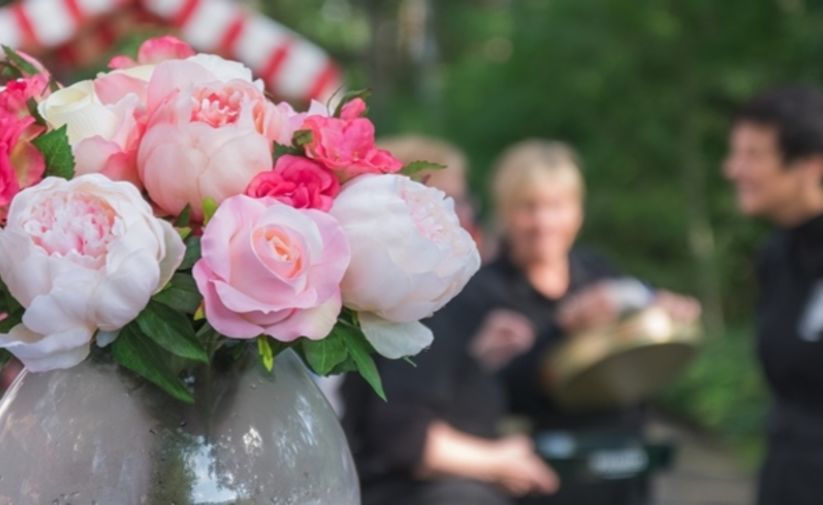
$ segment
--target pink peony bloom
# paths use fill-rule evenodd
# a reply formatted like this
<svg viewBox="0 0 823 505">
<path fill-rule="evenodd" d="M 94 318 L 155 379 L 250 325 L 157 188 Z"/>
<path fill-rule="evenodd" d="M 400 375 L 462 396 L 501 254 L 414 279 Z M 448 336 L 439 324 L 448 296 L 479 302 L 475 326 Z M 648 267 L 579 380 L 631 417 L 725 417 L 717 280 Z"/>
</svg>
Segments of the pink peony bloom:
<svg viewBox="0 0 823 505">
<path fill-rule="evenodd" d="M 246 190 L 246 194 L 254 198 L 272 197 L 286 204 L 296 208 L 313 208 L 325 211 L 330 210 L 335 196 L 339 193 L 340 185 L 335 175 L 317 163 L 299 156 L 285 155 L 278 159 L 273 170 L 261 173 L 256 176 Z"/>
<path fill-rule="evenodd" d="M 312 131 L 312 140 L 306 147 L 307 156 L 321 163 L 346 179 L 367 173 L 393 173 L 402 169 L 403 164 L 387 151 L 375 147 L 375 129 L 371 121 L 361 116 L 365 111 L 365 102 L 359 98 L 346 103 L 342 110 L 340 118 L 312 115 L 304 121 L 303 128 Z"/>
<path fill-rule="evenodd" d="M 340 283 L 350 261 L 349 246 L 337 221 L 325 213 L 315 210 L 298 210 L 272 199 L 255 199 L 239 194 L 224 201 L 206 227 L 202 239 L 202 259 L 195 264 L 193 274 L 199 290 L 204 296 L 206 319 L 217 331 L 231 338 L 247 339 L 267 334 L 286 343 L 302 337 L 317 339 L 326 337 L 335 324 L 341 308 Z"/>
<path fill-rule="evenodd" d="M 128 56 L 120 55 L 113 57 L 110 61 L 108 65 L 110 69 L 125 69 L 142 65 L 156 64 L 165 61 L 175 59 L 183 59 L 194 55 L 195 52 L 190 45 L 173 36 L 163 36 L 149 39 L 142 43 L 138 51 L 138 56 L 136 61 Z"/>
<path fill-rule="evenodd" d="M 88 355 L 90 343 L 96 331 L 114 332 L 133 321 L 155 293 L 165 286 L 183 259 L 186 247 L 170 223 L 154 217 L 152 210 L 137 189 L 131 184 L 112 181 L 101 175 L 91 174 L 69 180 L 50 177 L 18 194 L 10 207 L 7 224 L 0 234 L 0 276 L 12 295 L 25 309 L 21 322 L 6 333 L 0 333 L 0 346 L 9 350 L 32 371 L 43 371 L 74 366 Z"/>
<path fill-rule="evenodd" d="M 202 218 L 202 203 L 206 196 L 220 202 L 231 196 L 242 194 L 256 175 L 272 169 L 272 142 L 281 137 L 284 122 L 278 110 L 255 84 L 244 79 L 221 80 L 217 73 L 228 76 L 240 75 L 239 69 L 215 56 L 201 62 L 194 59 L 169 61 L 157 65 L 149 85 L 147 106 L 149 118 L 145 135 L 141 141 L 137 161 L 140 177 L 152 201 L 165 212 L 176 215 L 190 204 L 194 219 Z"/>
</svg>

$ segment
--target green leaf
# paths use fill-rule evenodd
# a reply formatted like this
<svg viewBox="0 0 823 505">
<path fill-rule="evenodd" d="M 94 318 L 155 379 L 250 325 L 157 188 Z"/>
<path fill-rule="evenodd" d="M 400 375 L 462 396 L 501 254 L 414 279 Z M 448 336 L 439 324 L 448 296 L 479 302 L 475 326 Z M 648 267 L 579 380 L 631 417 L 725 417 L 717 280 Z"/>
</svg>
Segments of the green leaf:
<svg viewBox="0 0 823 505">
<path fill-rule="evenodd" d="M 312 142 L 313 138 L 313 132 L 310 130 L 299 130 L 294 133 L 293 140 L 293 148 L 300 150 L 306 145 Z"/>
<path fill-rule="evenodd" d="M 288 146 L 276 143 L 274 143 L 273 154 L 273 158 L 275 162 L 283 155 L 303 155 L 303 150 L 297 147 L 292 146 Z"/>
<path fill-rule="evenodd" d="M 189 227 L 190 223 L 191 211 L 191 205 L 187 204 L 175 220 L 173 225 L 177 228 L 182 228 Z"/>
<path fill-rule="evenodd" d="M 36 124 L 42 126 L 46 126 L 47 124 L 45 120 L 40 113 L 38 109 L 38 102 L 33 98 L 29 98 L 26 103 L 28 112 L 35 120 Z"/>
<path fill-rule="evenodd" d="M 402 170 L 399 173 L 414 179 L 420 179 L 422 172 L 447 169 L 446 165 L 421 160 L 412 162 L 404 166 Z"/>
<path fill-rule="evenodd" d="M 0 371 L 1 373 L 3 369 L 8 363 L 12 358 L 12 354 L 6 349 L 0 349 Z"/>
<path fill-rule="evenodd" d="M 9 46 L 2 45 L 2 48 L 8 61 L 22 72 L 28 75 L 35 75 L 39 73 L 36 67 L 22 57 L 22 56 Z"/>
<path fill-rule="evenodd" d="M 182 270 L 186 270 L 191 269 L 201 256 L 201 238 L 198 236 L 191 236 L 186 241 L 186 252 L 179 268 Z"/>
<path fill-rule="evenodd" d="M 218 206 L 217 202 L 211 197 L 205 197 L 202 202 L 203 216 L 203 224 L 206 225 L 211 219 L 214 215 L 217 210 Z"/>
<path fill-rule="evenodd" d="M 172 370 L 168 365 L 165 351 L 154 343 L 150 338 L 142 334 L 136 324 L 130 324 L 121 331 L 120 335 L 111 346 L 113 357 L 118 363 L 153 383 L 178 400 L 192 404 L 194 400 L 192 395 L 183 382 Z"/>
<path fill-rule="evenodd" d="M 48 175 L 71 179 L 74 175 L 75 160 L 72 151 L 67 134 L 67 126 L 63 125 L 61 128 L 46 133 L 38 137 L 32 142 L 39 151 L 43 154 L 46 166 L 46 174 Z"/>
<path fill-rule="evenodd" d="M 7 312 L 5 318 L 0 321 L 0 333 L 8 333 L 13 328 L 22 322 L 22 317 L 25 309 L 20 308 L 13 312 Z"/>
<path fill-rule="evenodd" d="M 257 338 L 258 352 L 259 356 L 264 367 L 268 372 L 272 372 L 274 365 L 274 353 L 270 344 L 269 336 L 261 336 Z"/>
<path fill-rule="evenodd" d="M 307 362 L 312 370 L 319 375 L 324 376 L 328 375 L 348 357 L 349 353 L 343 335 L 343 330 L 340 329 L 338 324 L 326 338 L 316 341 L 308 339 L 302 339 L 301 344 L 302 350 Z"/>
<path fill-rule="evenodd" d="M 360 329 L 341 324 L 339 327 L 348 349 L 350 355 L 360 374 L 372 387 L 377 395 L 386 402 L 386 397 L 378 369 L 372 356 L 373 350 Z"/>
<path fill-rule="evenodd" d="M 12 313 L 22 311 L 22 307 L 18 301 L 13 297 L 5 284 L 0 280 L 0 312 Z"/>
<path fill-rule="evenodd" d="M 19 79 L 23 77 L 22 72 L 9 62 L 4 60 L 0 60 L 0 85 L 7 81 Z"/>
<path fill-rule="evenodd" d="M 202 296 L 198 290 L 196 283 L 190 274 L 180 273 L 175 273 L 167 286 L 160 292 L 153 297 L 155 301 L 168 306 L 180 312 L 187 314 L 194 314 L 202 301 Z"/>
<path fill-rule="evenodd" d="M 195 333 L 187 316 L 168 306 L 151 300 L 148 306 L 138 316 L 136 321 L 141 331 L 159 346 L 177 356 L 208 364 L 208 355 L 195 337 Z"/>
<path fill-rule="evenodd" d="M 328 375 L 337 375 L 347 373 L 356 372 L 358 371 L 358 367 L 351 355 L 347 355 L 346 359 L 342 362 L 333 368 Z"/>
<path fill-rule="evenodd" d="M 340 102 L 336 108 L 333 117 L 340 117 L 343 108 L 346 104 L 355 99 L 359 98 L 365 100 L 369 97 L 372 93 L 371 89 L 362 89 L 358 90 L 355 90 L 345 93 Z"/>
</svg>

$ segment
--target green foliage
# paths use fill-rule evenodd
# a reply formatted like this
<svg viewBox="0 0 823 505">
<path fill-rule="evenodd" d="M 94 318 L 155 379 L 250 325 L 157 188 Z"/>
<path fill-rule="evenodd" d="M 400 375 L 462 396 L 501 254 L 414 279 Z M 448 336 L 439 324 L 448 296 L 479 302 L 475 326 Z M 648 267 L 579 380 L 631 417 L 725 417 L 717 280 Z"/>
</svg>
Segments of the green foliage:
<svg viewBox="0 0 823 505">
<path fill-rule="evenodd" d="M 202 202 L 203 220 L 203 224 L 206 225 L 211 219 L 216 212 L 218 208 L 218 203 L 211 197 L 205 197 Z"/>
<path fill-rule="evenodd" d="M 182 228 L 189 227 L 191 220 L 191 205 L 187 204 L 175 220 L 173 225 L 178 228 Z"/>
<path fill-rule="evenodd" d="M 148 337 L 159 346 L 174 355 L 183 358 L 208 364 L 208 355 L 195 337 L 195 333 L 188 316 L 164 304 L 151 300 L 148 305 L 138 316 L 136 322 L 143 334 Z"/>
<path fill-rule="evenodd" d="M 265 336 L 261 336 L 256 339 L 257 341 L 258 353 L 262 364 L 268 372 L 272 372 L 274 365 L 274 359 L 275 355 L 271 345 L 269 337 Z"/>
<path fill-rule="evenodd" d="M 293 140 L 293 148 L 301 151 L 303 147 L 311 143 L 313 139 L 313 132 L 310 130 L 299 130 L 294 133 Z"/>
<path fill-rule="evenodd" d="M 349 325 L 341 325 L 340 330 L 349 352 L 349 355 L 360 374 L 373 389 L 378 396 L 385 401 L 387 400 L 383 387 L 381 378 L 375 362 L 372 356 L 374 352 L 361 330 Z"/>
<path fill-rule="evenodd" d="M 11 65 L 25 75 L 35 75 L 39 73 L 36 68 L 13 49 L 6 45 L 2 45 L 2 49 L 6 59 Z"/>
<path fill-rule="evenodd" d="M 424 172 L 436 170 L 442 170 L 448 168 L 444 165 L 427 161 L 414 161 L 404 166 L 400 173 L 414 179 L 419 179 Z"/>
<path fill-rule="evenodd" d="M 317 341 L 307 339 L 303 339 L 301 343 L 303 354 L 311 369 L 321 376 L 329 375 L 338 366 L 345 361 L 349 354 L 341 329 L 341 325 L 337 325 L 327 338 Z"/>
<path fill-rule="evenodd" d="M 740 328 L 725 335 L 719 335 L 707 339 L 701 353 L 683 377 L 669 388 L 660 400 L 659 405 L 666 410 L 705 430 L 722 434 L 725 441 L 738 448 L 745 461 L 753 466 L 760 460 L 762 431 L 768 400 L 761 374 L 754 360 L 753 331 L 749 328 Z"/>
<path fill-rule="evenodd" d="M 125 327 L 111 346 L 114 359 L 121 365 L 129 369 L 153 383 L 180 401 L 193 404 L 194 400 L 191 393 L 178 375 L 175 369 L 171 366 L 168 353 L 150 338 L 141 332 L 137 324 L 132 323 Z"/>
<path fill-rule="evenodd" d="M 339 320 L 328 337 L 324 339 L 316 341 L 304 338 L 300 340 L 300 345 L 295 348 L 312 371 L 319 375 L 324 376 L 352 372 L 358 372 L 382 399 L 386 401 L 386 397 L 378 369 L 372 356 L 375 352 L 356 322 L 355 313 L 344 309 Z"/>
<path fill-rule="evenodd" d="M 185 255 L 180 267 L 181 270 L 186 270 L 191 269 L 201 256 L 201 238 L 198 236 L 190 236 L 185 240 L 186 250 Z"/>
<path fill-rule="evenodd" d="M 64 125 L 58 129 L 46 133 L 38 137 L 32 142 L 37 149 L 42 153 L 45 161 L 47 175 L 71 179 L 74 175 L 75 161 L 67 133 L 67 126 Z"/>
<path fill-rule="evenodd" d="M 182 273 L 175 273 L 168 285 L 160 292 L 153 297 L 155 301 L 168 306 L 180 312 L 187 314 L 194 314 L 202 301 L 202 297 L 198 290 L 195 282 L 191 275 Z"/>
</svg>

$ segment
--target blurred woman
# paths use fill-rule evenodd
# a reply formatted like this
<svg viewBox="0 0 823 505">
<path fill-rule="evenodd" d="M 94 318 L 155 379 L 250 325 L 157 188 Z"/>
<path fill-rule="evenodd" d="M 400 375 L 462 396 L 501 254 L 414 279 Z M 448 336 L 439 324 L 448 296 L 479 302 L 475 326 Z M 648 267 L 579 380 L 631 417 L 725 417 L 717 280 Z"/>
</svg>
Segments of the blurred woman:
<svg viewBox="0 0 823 505">
<path fill-rule="evenodd" d="M 693 300 L 670 293 L 653 291 L 638 281 L 621 276 L 607 261 L 574 245 L 584 220 L 584 183 L 576 154 L 563 143 L 541 140 L 529 140 L 513 146 L 503 154 L 497 166 L 493 183 L 496 214 L 504 232 L 504 244 L 501 256 L 481 272 L 470 287 L 473 295 L 484 298 L 474 312 L 487 313 L 503 309 L 514 311 L 526 317 L 537 337 L 528 352 L 514 359 L 502 372 L 512 412 L 526 419 L 537 437 L 546 432 L 565 431 L 571 444 L 586 445 L 587 441 L 609 439 L 619 445 L 640 440 L 644 418 L 642 408 L 630 408 L 576 415 L 565 414 L 541 387 L 540 369 L 543 358 L 551 348 L 579 331 L 615 322 L 623 313 L 655 303 L 663 306 L 677 319 L 692 320 L 699 316 L 699 305 Z M 604 478 L 577 482 L 573 477 L 562 482 L 559 493 L 547 499 L 534 499 L 533 503 L 588 505 L 635 505 L 647 502 L 646 480 L 642 476 L 645 469 L 636 468 L 636 478 L 610 479 Z"/>
<path fill-rule="evenodd" d="M 739 111 L 731 131 L 729 152 L 723 172 L 735 186 L 739 210 L 745 215 L 764 219 L 774 225 L 775 231 L 761 250 L 756 271 L 760 287 L 760 298 L 756 313 L 758 355 L 774 398 L 768 425 L 766 460 L 761 474 L 758 503 L 762 505 L 817 505 L 823 502 L 823 331 L 823 90 L 809 87 L 789 87 L 768 92 L 754 99 Z"/>
<path fill-rule="evenodd" d="M 415 366 L 404 362 L 378 361 L 389 402 L 383 402 L 357 377 L 347 377 L 343 387 L 344 407 L 343 423 L 359 471 L 364 505 L 510 505 L 512 496 L 550 493 L 558 486 L 553 472 L 536 454 L 529 439 L 521 436 L 501 437 L 498 426 L 506 411 L 504 393 L 494 373 L 514 356 L 529 347 L 534 338 L 532 327 L 521 315 L 503 310 L 482 312 L 486 293 L 471 287 L 425 323 L 432 328 L 435 338 L 433 348 L 414 358 Z M 392 151 L 409 160 L 421 159 L 450 165 L 447 170 L 435 174 L 428 180 L 455 198 L 464 226 L 473 226 L 466 191 L 464 157 L 453 147 L 440 141 L 417 137 L 390 140 Z"/>
</svg>

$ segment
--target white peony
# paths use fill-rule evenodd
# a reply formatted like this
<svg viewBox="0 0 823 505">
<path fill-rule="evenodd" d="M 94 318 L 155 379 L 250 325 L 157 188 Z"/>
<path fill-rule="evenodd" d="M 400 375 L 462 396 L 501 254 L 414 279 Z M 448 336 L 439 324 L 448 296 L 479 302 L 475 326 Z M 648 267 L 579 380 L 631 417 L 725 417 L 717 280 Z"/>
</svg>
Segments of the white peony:
<svg viewBox="0 0 823 505">
<path fill-rule="evenodd" d="M 43 371 L 74 366 L 87 357 L 90 342 L 97 330 L 108 332 L 116 331 L 132 321 L 147 304 L 151 296 L 166 284 L 182 260 L 185 250 L 181 239 L 170 224 L 156 218 L 136 187 L 126 182 L 114 182 L 99 174 L 90 174 L 68 181 L 58 178 L 48 178 L 16 195 L 10 207 L 6 228 L 0 231 L 0 276 L 12 295 L 25 309 L 22 321 L 7 334 L 0 334 L 0 345 L 13 353 L 32 371 Z"/>
<path fill-rule="evenodd" d="M 468 232 L 461 227 L 453 207 L 453 201 L 442 192 L 398 175 L 363 175 L 348 183 L 337 198 L 330 213 L 340 222 L 351 245 L 352 261 L 342 283 L 343 304 L 361 313 L 361 324 L 365 334 L 378 352 L 391 359 L 416 354 L 431 343 L 431 332 L 417 321 L 431 315 L 458 294 L 480 267 L 480 258 L 476 245 Z"/>
</svg>

